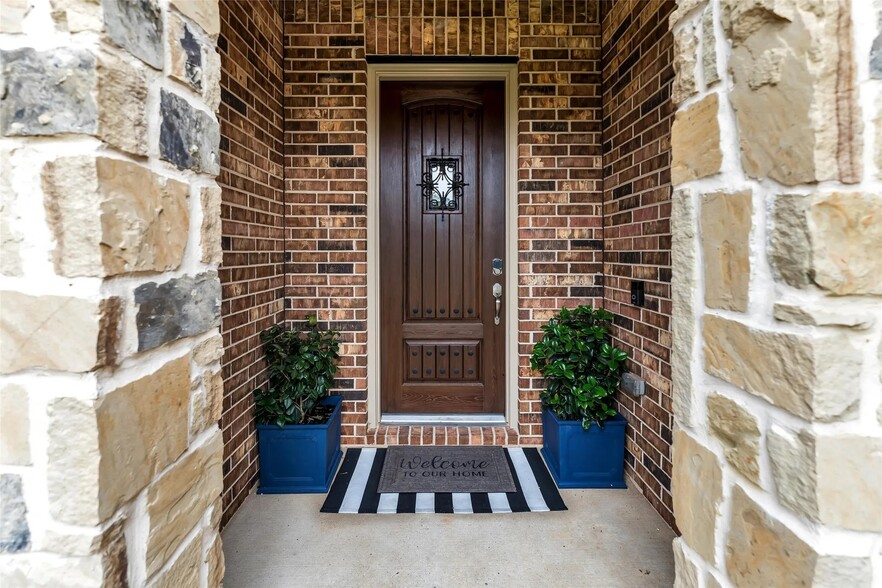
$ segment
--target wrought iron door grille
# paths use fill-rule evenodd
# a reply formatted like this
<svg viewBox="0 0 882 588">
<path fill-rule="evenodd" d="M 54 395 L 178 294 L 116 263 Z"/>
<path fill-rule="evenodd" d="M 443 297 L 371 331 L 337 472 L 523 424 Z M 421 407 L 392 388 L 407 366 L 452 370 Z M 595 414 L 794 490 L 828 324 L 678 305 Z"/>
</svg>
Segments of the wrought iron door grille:
<svg viewBox="0 0 882 588">
<path fill-rule="evenodd" d="M 460 168 L 461 158 L 457 156 L 445 155 L 443 148 L 440 157 L 433 156 L 424 158 L 424 170 L 422 176 L 422 182 L 418 185 L 421 189 L 424 202 L 424 213 L 440 213 L 443 222 L 446 214 L 460 212 L 461 200 L 464 193 L 464 187 L 469 185 L 463 181 L 463 174 Z"/>
</svg>

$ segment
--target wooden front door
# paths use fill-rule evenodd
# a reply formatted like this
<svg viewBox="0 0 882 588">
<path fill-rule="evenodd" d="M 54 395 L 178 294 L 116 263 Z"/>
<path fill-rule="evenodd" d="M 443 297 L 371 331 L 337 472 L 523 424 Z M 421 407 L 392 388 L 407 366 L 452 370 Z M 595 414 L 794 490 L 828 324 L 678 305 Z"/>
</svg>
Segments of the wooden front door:
<svg viewBox="0 0 882 588">
<path fill-rule="evenodd" d="M 504 414 L 504 286 L 507 267 L 504 262 L 505 174 L 504 82 L 382 82 L 380 90 L 379 168 L 380 212 L 381 397 L 383 414 Z M 497 315 L 494 283 L 501 304 Z"/>
</svg>

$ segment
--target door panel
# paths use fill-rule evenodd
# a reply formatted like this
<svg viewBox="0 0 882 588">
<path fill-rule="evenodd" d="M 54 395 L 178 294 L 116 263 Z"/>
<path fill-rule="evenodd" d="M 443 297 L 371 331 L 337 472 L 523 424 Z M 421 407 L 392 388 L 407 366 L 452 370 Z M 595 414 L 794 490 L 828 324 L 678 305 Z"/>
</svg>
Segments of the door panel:
<svg viewBox="0 0 882 588">
<path fill-rule="evenodd" d="M 504 284 L 504 275 L 492 276 L 492 258 L 504 258 L 504 160 L 504 86 L 502 82 L 455 83 L 385 82 L 381 84 L 380 132 L 381 348 L 381 396 L 383 413 L 475 414 L 504 412 L 504 307 L 498 325 L 494 323 L 495 300 L 491 293 L 494 282 Z M 461 173 L 462 193 L 455 205 L 425 193 L 421 185 L 434 178 L 442 188 L 450 186 L 456 172 Z"/>
</svg>

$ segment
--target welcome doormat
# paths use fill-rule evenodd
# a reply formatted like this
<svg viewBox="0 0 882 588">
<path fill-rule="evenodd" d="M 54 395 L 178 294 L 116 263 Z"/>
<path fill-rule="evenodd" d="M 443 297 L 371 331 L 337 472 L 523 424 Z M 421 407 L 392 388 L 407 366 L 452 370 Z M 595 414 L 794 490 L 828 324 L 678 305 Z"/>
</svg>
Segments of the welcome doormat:
<svg viewBox="0 0 882 588">
<path fill-rule="evenodd" d="M 450 447 L 428 446 L 394 446 L 387 449 L 379 485 L 379 493 L 424 492 L 513 492 L 515 487 L 503 447 Z"/>
<path fill-rule="evenodd" d="M 562 511 L 567 510 L 562 498 L 537 449 L 533 448 L 506 448 L 502 449 L 515 489 L 510 492 L 380 492 L 381 473 L 388 454 L 393 448 L 356 448 L 348 449 L 321 510 L 324 513 L 378 513 L 382 514 L 401 513 L 446 513 L 450 514 L 536 512 Z M 423 449 L 438 449 L 434 447 L 422 446 Z"/>
</svg>

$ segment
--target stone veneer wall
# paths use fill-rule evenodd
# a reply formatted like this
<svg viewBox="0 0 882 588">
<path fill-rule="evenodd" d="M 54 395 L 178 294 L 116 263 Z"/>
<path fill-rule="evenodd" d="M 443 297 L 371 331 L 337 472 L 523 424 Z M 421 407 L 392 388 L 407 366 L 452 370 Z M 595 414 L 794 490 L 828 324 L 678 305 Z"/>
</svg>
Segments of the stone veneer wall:
<svg viewBox="0 0 882 588">
<path fill-rule="evenodd" d="M 223 263 L 219 273 L 222 286 L 222 331 L 225 352 L 223 360 L 224 396 L 222 426 L 224 441 L 224 525 L 255 484 L 258 470 L 256 434 L 253 411 L 253 390 L 264 383 L 265 366 L 259 336 L 261 331 L 284 320 L 284 214 L 282 28 L 281 2 L 264 0 L 253 2 L 220 0 L 221 33 L 218 43 L 222 59 L 221 92 L 222 101 L 218 114 L 221 133 L 221 171 L 218 181 L 222 189 L 221 221 L 223 238 Z"/>
<path fill-rule="evenodd" d="M 0 585 L 23 586 L 218 586 L 224 570 L 219 533 L 222 445 L 219 427 L 221 400 L 218 264 L 220 260 L 218 128 L 214 113 L 218 105 L 220 65 L 214 42 L 219 26 L 216 2 L 195 0 L 87 1 L 4 0 L 0 15 L 0 64 L 5 85 L 0 104 L 0 305 Z"/>
<path fill-rule="evenodd" d="M 673 356 L 674 411 L 673 488 L 674 512 L 682 537 L 674 541 L 678 586 L 882 586 L 882 384 L 879 377 L 882 360 L 882 217 L 880 126 L 879 7 L 863 1 L 818 2 L 733 0 L 682 0 L 671 21 L 676 46 L 674 99 L 678 107 L 672 129 L 674 341 Z"/>
<path fill-rule="evenodd" d="M 542 383 L 529 370 L 528 357 L 542 322 L 563 305 L 601 302 L 602 255 L 600 141 L 600 30 L 598 5 L 596 1 L 498 0 L 400 2 L 381 0 L 319 1 L 286 3 L 285 46 L 286 178 L 289 257 L 288 292 L 292 321 L 317 312 L 324 323 L 344 333 L 339 385 L 345 398 L 343 443 L 385 442 L 367 429 L 366 168 L 366 55 L 519 56 L 518 200 L 519 214 L 519 332 L 520 352 L 519 443 L 541 443 L 539 390 Z M 411 429 L 404 435 L 393 432 L 399 442 L 424 442 L 433 435 Z M 481 440 L 480 430 L 470 438 Z"/>
<path fill-rule="evenodd" d="M 673 523 L 671 488 L 672 397 L 671 384 L 671 243 L 670 130 L 674 110 L 671 102 L 672 66 L 672 39 L 667 19 L 674 7 L 674 0 L 604 2 L 603 35 L 604 258 L 604 307 L 615 314 L 613 340 L 629 353 L 628 370 L 645 380 L 645 396 L 636 398 L 620 392 L 618 396 L 619 409 L 629 421 L 626 445 L 626 467 L 630 478 L 672 527 Z M 641 307 L 630 303 L 631 282 L 638 280 L 645 283 L 645 302 Z"/>
</svg>

